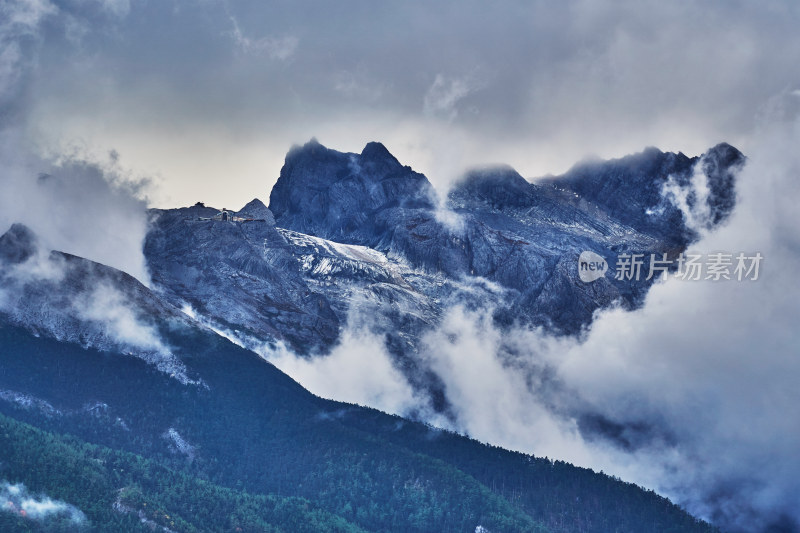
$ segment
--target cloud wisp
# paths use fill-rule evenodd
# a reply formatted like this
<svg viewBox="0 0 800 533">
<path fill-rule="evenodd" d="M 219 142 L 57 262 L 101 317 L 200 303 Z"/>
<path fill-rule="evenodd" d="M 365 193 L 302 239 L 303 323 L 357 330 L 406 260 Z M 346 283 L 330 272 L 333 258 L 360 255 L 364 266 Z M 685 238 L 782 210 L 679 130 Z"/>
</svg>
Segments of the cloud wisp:
<svg viewBox="0 0 800 533">
<path fill-rule="evenodd" d="M 126 175 L 113 156 L 103 163 L 91 163 L 78 159 L 66 158 L 54 163 L 34 157 L 19 157 L 0 147 L 0 154 L 6 164 L 0 184 L 0 223 L 3 232 L 14 223 L 21 223 L 31 228 L 49 249 L 54 249 L 87 258 L 127 272 L 146 284 L 150 284 L 142 248 L 147 228 L 146 202 L 140 198 L 148 184 L 146 180 L 135 181 Z"/>
<path fill-rule="evenodd" d="M 425 113 L 429 115 L 442 117 L 449 121 L 454 120 L 459 114 L 458 103 L 475 91 L 479 90 L 481 85 L 472 77 L 449 77 L 441 74 L 437 74 L 432 84 L 425 95 L 423 108 Z"/>
<path fill-rule="evenodd" d="M 236 44 L 243 53 L 258 56 L 263 55 L 271 59 L 286 61 L 294 54 L 299 42 L 298 38 L 293 36 L 273 37 L 263 37 L 256 39 L 245 36 L 236 18 L 232 16 L 229 16 L 233 28 L 231 34 Z"/>
<path fill-rule="evenodd" d="M 66 520 L 74 527 L 79 527 L 87 525 L 86 517 L 82 511 L 76 507 L 63 501 L 52 499 L 45 495 L 35 495 L 30 493 L 24 484 L 19 483 L 13 484 L 6 481 L 0 481 L 0 512 L 15 514 L 28 520 L 46 523 L 56 520 Z"/>
<path fill-rule="evenodd" d="M 158 306 L 155 297 L 132 278 L 104 265 L 58 252 L 50 252 L 30 229 L 17 223 L 2 237 L 4 241 L 0 255 L 0 314 L 6 320 L 38 336 L 42 334 L 61 341 L 78 344 L 84 347 L 138 357 L 184 384 L 201 384 L 187 377 L 186 367 L 174 353 L 164 338 L 158 324 L 164 324 L 171 316 L 157 313 L 166 309 Z M 148 315 L 155 310 L 156 316 Z"/>
<path fill-rule="evenodd" d="M 87 18 L 77 6 L 60 7 L 46 0 L 23 2 L 13 0 L 0 6 L 0 97 L 0 160 L 3 164 L 0 173 L 0 233 L 15 223 L 22 223 L 34 230 L 46 247 L 78 255 L 124 270 L 147 285 L 149 281 L 141 246 L 146 232 L 146 197 L 151 190 L 151 180 L 133 175 L 120 164 L 118 152 L 111 150 L 101 158 L 89 156 L 87 151 L 73 149 L 43 157 L 27 129 L 32 103 L 30 93 L 35 87 L 41 61 L 53 36 L 53 27 L 64 29 L 71 23 L 83 24 Z M 128 0 L 104 0 L 96 5 L 119 19 L 129 11 Z"/>
</svg>

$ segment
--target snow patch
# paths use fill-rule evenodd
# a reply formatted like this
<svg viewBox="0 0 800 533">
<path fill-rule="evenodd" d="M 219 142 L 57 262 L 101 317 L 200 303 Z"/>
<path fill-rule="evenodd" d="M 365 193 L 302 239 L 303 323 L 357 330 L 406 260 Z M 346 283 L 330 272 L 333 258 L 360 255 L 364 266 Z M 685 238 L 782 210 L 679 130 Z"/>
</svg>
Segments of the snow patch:
<svg viewBox="0 0 800 533">
<path fill-rule="evenodd" d="M 170 427 L 161 436 L 169 441 L 170 441 L 177 451 L 187 457 L 191 463 L 195 457 L 196 448 L 183 438 L 175 428 Z"/>
<path fill-rule="evenodd" d="M 41 412 L 46 416 L 50 417 L 55 416 L 60 416 L 62 412 L 46 401 L 27 394 L 9 390 L 0 390 L 0 400 L 15 404 L 20 407 L 27 410 L 35 410 Z"/>
</svg>

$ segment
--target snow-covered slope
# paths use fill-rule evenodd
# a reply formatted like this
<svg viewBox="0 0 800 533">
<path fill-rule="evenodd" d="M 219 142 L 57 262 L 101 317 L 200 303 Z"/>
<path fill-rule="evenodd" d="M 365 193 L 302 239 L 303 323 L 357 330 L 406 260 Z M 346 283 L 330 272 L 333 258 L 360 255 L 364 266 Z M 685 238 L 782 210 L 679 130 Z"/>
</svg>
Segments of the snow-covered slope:
<svg viewBox="0 0 800 533">
<path fill-rule="evenodd" d="M 10 324 L 21 327 L 34 334 L 107 352 L 121 353 L 140 358 L 185 384 L 192 383 L 184 365 L 166 340 L 171 331 L 188 330 L 195 327 L 186 316 L 164 302 L 133 277 L 121 271 L 69 254 L 41 249 L 34 234 L 25 226 L 16 223 L 0 239 L 0 316 Z"/>
</svg>

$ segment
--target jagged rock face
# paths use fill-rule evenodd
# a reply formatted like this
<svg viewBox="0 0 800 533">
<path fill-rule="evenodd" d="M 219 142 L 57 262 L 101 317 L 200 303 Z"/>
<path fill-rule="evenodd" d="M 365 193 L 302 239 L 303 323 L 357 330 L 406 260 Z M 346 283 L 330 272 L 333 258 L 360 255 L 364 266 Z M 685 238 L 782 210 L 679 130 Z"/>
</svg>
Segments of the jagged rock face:
<svg viewBox="0 0 800 533">
<path fill-rule="evenodd" d="M 526 180 L 511 167 L 501 166 L 473 170 L 466 175 L 449 194 L 450 201 L 462 207 L 482 207 L 486 206 L 496 209 L 531 207 L 535 205 L 536 187 Z"/>
<path fill-rule="evenodd" d="M 596 205 L 624 224 L 677 244 L 685 243 L 692 237 L 686 231 L 678 208 L 670 204 L 662 215 L 654 216 L 648 212 L 663 204 L 662 190 L 670 175 L 682 186 L 688 186 L 696 159 L 691 159 L 682 154 L 664 153 L 654 148 L 649 148 L 642 152 L 612 161 L 594 162 L 578 164 L 564 175 L 545 182 L 546 185 L 563 188 Z"/>
<path fill-rule="evenodd" d="M 458 302 L 470 305 L 500 305 L 506 294 L 419 271 L 377 250 L 360 245 L 344 244 L 277 227 L 263 204 L 255 200 L 237 214 L 262 212 L 264 220 L 225 222 L 210 219 L 219 211 L 212 208 L 198 207 L 170 210 L 153 210 L 151 225 L 144 248 L 153 282 L 164 298 L 177 307 L 188 306 L 207 323 L 218 329 L 224 329 L 248 346 L 255 348 L 261 343 L 283 342 L 298 353 L 310 354 L 329 350 L 346 324 L 384 337 L 387 348 L 412 383 L 433 393 L 437 408 L 443 408 L 440 382 L 416 358 L 417 345 L 423 333 L 436 325 L 444 307 Z"/>
<path fill-rule="evenodd" d="M 262 220 L 271 226 L 275 226 L 275 220 L 271 211 L 258 199 L 254 199 L 244 206 L 237 214 L 241 217 Z"/>
<path fill-rule="evenodd" d="M 0 237 L 0 260 L 6 265 L 16 265 L 24 262 L 31 258 L 36 251 L 37 247 L 36 237 L 30 229 L 20 223 L 14 223 L 7 232 Z"/>
<path fill-rule="evenodd" d="M 724 142 L 711 149 L 701 157 L 689 158 L 681 153 L 664 153 L 655 148 L 648 148 L 644 152 L 611 161 L 579 164 L 562 176 L 542 183 L 554 187 L 561 187 L 600 207 L 615 219 L 636 229 L 654 236 L 671 245 L 684 247 L 696 237 L 696 228 L 688 227 L 679 208 L 665 199 L 665 187 L 671 179 L 676 186 L 687 190 L 689 207 L 693 208 L 699 199 L 692 180 L 695 175 L 706 179 L 710 194 L 704 199 L 712 213 L 706 230 L 724 220 L 733 209 L 735 202 L 735 173 L 744 162 L 744 156 L 736 149 Z"/>
<path fill-rule="evenodd" d="M 400 164 L 381 143 L 369 143 L 360 154 L 342 153 L 327 149 L 315 141 L 311 141 L 301 148 L 296 147 L 288 154 L 280 178 L 270 194 L 270 209 L 282 227 L 335 241 L 374 246 L 379 242 L 386 229 L 387 220 L 380 215 L 387 211 L 398 209 L 432 208 L 435 202 L 435 194 L 426 177 Z"/>
<path fill-rule="evenodd" d="M 609 275 L 589 285 L 579 280 L 577 259 L 583 250 L 595 251 L 612 265 L 620 253 L 654 253 L 673 252 L 661 240 L 617 221 L 599 206 L 586 202 L 573 193 L 551 186 L 528 183 L 512 170 L 501 168 L 496 171 L 486 170 L 470 174 L 450 192 L 448 206 L 461 216 L 470 230 L 467 247 L 470 265 L 470 274 L 485 277 L 515 291 L 516 296 L 500 314 L 509 323 L 512 319 L 547 326 L 558 332 L 573 333 L 590 322 L 594 311 L 616 300 L 629 307 L 637 305 L 650 283 L 635 284 L 616 280 Z"/>
<path fill-rule="evenodd" d="M 153 281 L 163 292 L 168 301 L 179 308 L 187 305 L 220 328 L 240 331 L 244 336 L 285 341 L 299 351 L 305 353 L 321 346 L 329 346 L 338 335 L 339 321 L 325 295 L 312 292 L 300 274 L 299 267 L 284 236 L 275 229 L 272 216 L 263 204 L 256 200 L 237 214 L 255 217 L 258 213 L 262 218 L 245 222 L 210 220 L 219 210 L 198 206 L 182 209 L 152 211 L 151 229 L 147 236 L 144 248 Z"/>
<path fill-rule="evenodd" d="M 186 209 L 154 210 L 144 249 L 154 284 L 153 291 L 123 272 L 72 255 L 42 250 L 33 232 L 18 224 L 0 237 L 0 330 L 5 358 L 0 376 L 0 400 L 39 412 L 64 428 L 164 456 L 174 444 L 205 460 L 234 484 L 246 480 L 265 493 L 300 487 L 296 495 L 311 498 L 345 485 L 336 480 L 319 488 L 319 473 L 331 456 L 356 459 L 408 441 L 408 458 L 418 458 L 431 442 L 455 436 L 431 436 L 428 427 L 405 425 L 372 411 L 317 399 L 275 368 L 200 326 L 225 327 L 238 338 L 271 343 L 283 341 L 302 354 L 327 350 L 357 309 L 364 325 L 385 338 L 385 345 L 412 384 L 433 396 L 433 408 L 446 413 L 448 408 L 444 387 L 417 352 L 423 333 L 438 325 L 444 310 L 453 305 L 496 309 L 498 323 L 541 323 L 566 334 L 590 322 L 593 311 L 617 300 L 635 306 L 650 287 L 648 282 L 621 282 L 608 275 L 590 284 L 578 281 L 577 254 L 590 249 L 612 263 L 620 252 L 680 252 L 694 235 L 678 211 L 669 211 L 663 191 L 666 184 L 689 187 L 702 174 L 708 194 L 689 191 L 690 206 L 703 207 L 707 228 L 725 221 L 735 203 L 734 177 L 743 157 L 734 148 L 720 144 L 699 160 L 651 151 L 623 160 L 573 170 L 561 181 L 529 183 L 508 167 L 471 173 L 448 197 L 443 218 L 424 177 L 397 163 L 381 145 L 371 144 L 356 159 L 359 166 L 343 177 L 330 170 L 353 158 L 312 144 L 291 153 L 293 167 L 282 172 L 274 200 L 278 217 L 256 199 L 227 221 L 213 219 L 219 211 L 200 205 Z M 430 467 L 435 485 L 445 463 L 474 465 L 478 448 L 467 449 L 462 441 L 453 445 L 458 461 L 443 447 Z M 579 430 L 614 435 L 613 422 L 588 415 Z M 543 461 L 547 493 L 572 484 L 549 477 L 554 463 Z M 552 501 L 591 501 L 580 487 Z M 507 474 L 531 468 L 530 457 L 505 466 Z M 308 465 L 304 453 L 318 447 L 331 451 Z M 389 473 L 405 472 L 415 462 L 387 462 Z M 420 482 L 398 475 L 386 488 Z M 302 464 L 305 478 L 283 467 Z M 581 516 L 596 517 L 596 509 L 588 505 Z M 278 450 L 266 463 L 263 448 Z M 374 492 L 355 495 L 369 504 Z M 465 479 L 447 471 L 441 480 Z M 190 305 L 197 320 L 179 310 Z M 630 506 L 641 511 L 641 499 Z"/>
<path fill-rule="evenodd" d="M 572 334 L 591 323 L 594 311 L 617 302 L 630 308 L 640 304 L 652 281 L 614 279 L 613 266 L 621 253 L 665 253 L 674 258 L 696 234 L 664 193 L 665 187 L 686 187 L 688 201 L 705 212 L 704 225 L 721 224 L 733 208 L 735 172 L 744 158 L 736 149 L 723 144 L 694 159 L 653 149 L 615 161 L 579 165 L 561 178 L 530 183 L 508 167 L 480 170 L 467 175 L 439 206 L 426 178 L 399 164 L 381 144 L 370 143 L 361 154 L 341 154 L 313 142 L 292 151 L 271 196 L 274 212 L 256 199 L 224 222 L 216 209 L 199 204 L 189 208 L 153 211 L 144 250 L 156 294 L 123 273 L 63 253 L 41 254 L 29 229 L 15 224 L 0 240 L 0 260 L 3 264 L 0 303 L 4 302 L 9 321 L 33 332 L 95 348 L 134 354 L 170 370 L 189 382 L 166 340 L 174 333 L 144 322 L 138 337 L 125 339 L 126 321 L 155 315 L 185 331 L 199 326 L 180 309 L 252 348 L 276 347 L 281 342 L 299 354 L 325 353 L 335 345 L 344 327 L 365 329 L 384 338 L 385 347 L 412 384 L 431 393 L 435 409 L 448 409 L 440 380 L 419 355 L 424 334 L 437 326 L 447 309 L 455 305 L 492 310 L 499 326 L 516 323 L 542 325 L 554 332 Z M 613 270 L 591 284 L 579 280 L 578 255 L 589 250 L 606 259 Z M 118 314 L 112 322 L 82 310 L 98 307 Z M 31 284 L 23 274 L 29 270 L 39 277 Z M 700 191 L 693 183 L 702 178 L 706 186 Z"/>
<path fill-rule="evenodd" d="M 418 200 L 431 197 L 428 181 L 397 162 L 381 145 L 369 144 L 361 155 L 337 153 L 314 142 L 292 150 L 271 195 L 270 206 L 280 227 L 346 243 L 367 245 L 393 257 L 403 257 L 412 267 L 429 274 L 442 274 L 453 280 L 476 276 L 492 280 L 513 291 L 509 303 L 498 316 L 516 317 L 566 333 L 576 332 L 590 321 L 594 310 L 620 298 L 624 306 L 638 306 L 650 283 L 614 280 L 610 275 L 587 288 L 577 279 L 577 256 L 584 250 L 594 251 L 613 264 L 620 253 L 665 253 L 674 258 L 698 233 L 686 224 L 681 210 L 664 195 L 667 183 L 690 190 L 695 171 L 706 176 L 710 192 L 705 200 L 713 211 L 712 224 L 722 221 L 734 202 L 733 176 L 744 157 L 728 144 L 713 148 L 702 159 L 648 149 L 639 154 L 612 161 L 580 164 L 562 177 L 530 183 L 509 167 L 472 172 L 450 192 L 445 207 L 451 216 L 443 218 L 438 207 Z M 389 195 L 376 188 L 390 175 L 404 184 Z M 694 191 L 688 191 L 689 207 L 699 200 Z"/>
<path fill-rule="evenodd" d="M 0 241 L 0 412 L 35 426 L 120 451 L 134 452 L 159 463 L 157 468 L 144 470 L 143 480 L 171 467 L 257 494 L 286 494 L 335 511 L 349 499 L 377 509 L 405 508 L 419 500 L 419 487 L 433 487 L 428 497 L 438 502 L 440 493 L 469 492 L 469 525 L 498 515 L 498 527 L 530 531 L 536 522 L 511 522 L 505 516 L 540 516 L 543 499 L 554 508 L 552 522 L 589 523 L 613 501 L 621 508 L 598 525 L 620 524 L 619 529 L 638 530 L 650 526 L 667 505 L 663 499 L 606 476 L 560 463 L 505 451 L 373 410 L 317 398 L 265 361 L 201 327 L 175 306 L 190 300 L 211 319 L 249 329 L 268 322 L 277 336 L 301 330 L 300 320 L 340 316 L 356 294 L 369 302 L 375 327 L 387 329 L 387 343 L 405 371 L 418 378 L 413 384 L 435 394 L 437 385 L 413 357 L 413 337 L 436 320 L 441 308 L 456 302 L 472 305 L 500 305 L 508 294 L 472 278 L 452 280 L 412 268 L 404 261 L 367 247 L 343 244 L 276 227 L 264 205 L 255 200 L 228 222 L 210 220 L 218 211 L 203 206 L 155 212 L 146 247 L 157 290 L 151 290 L 121 271 L 67 254 L 42 250 L 31 230 L 15 224 Z M 660 522 L 684 531 L 698 524 L 675 506 L 659 516 Z M 532 494 L 511 511 L 505 488 L 493 492 L 498 469 L 515 494 Z M 384 528 L 427 531 L 425 522 L 391 520 Z M 30 436 L 30 428 L 19 426 L 24 433 L 13 445 L 20 452 Z M 463 498 L 454 499 L 448 515 L 457 516 L 465 506 Z M 74 460 L 71 444 L 67 452 L 55 450 L 53 457 Z M 325 295 L 331 307 L 307 305 Z M 99 456 L 125 462 L 124 456 L 101 451 Z M 397 487 L 411 487 L 404 499 L 396 500 Z M 60 436 L 45 436 L 52 449 L 58 448 Z M 587 420 L 582 426 L 610 424 L 604 420 Z M 272 308 L 292 313 L 276 320 Z M 159 342 L 156 352 L 149 352 L 141 345 Z M 363 527 L 384 527 L 367 517 Z M 338 467 L 331 471 L 331 457 L 337 458 Z M 344 490 L 344 499 L 328 497 Z M 553 295 L 567 294 L 554 285 Z M 445 411 L 444 399 L 434 408 Z"/>
<path fill-rule="evenodd" d="M 740 151 L 726 143 L 721 143 L 707 152 L 702 160 L 703 172 L 707 178 L 709 193 L 705 201 L 710 212 L 709 228 L 726 220 L 732 212 L 736 201 L 735 177 L 737 172 L 743 166 L 745 159 Z"/>
<path fill-rule="evenodd" d="M 247 204 L 235 222 L 210 220 L 218 210 L 201 206 L 170 210 L 155 210 L 144 248 L 153 281 L 169 302 L 178 307 L 188 304 L 207 321 L 240 337 L 260 342 L 282 341 L 300 353 L 324 353 L 333 346 L 345 325 L 367 329 L 384 337 L 386 347 L 413 383 L 436 391 L 436 380 L 417 356 L 421 335 L 437 326 L 448 306 L 493 309 L 499 325 L 517 323 L 542 325 L 557 333 L 574 333 L 590 323 L 594 312 L 615 302 L 631 308 L 640 304 L 653 281 L 614 279 L 613 266 L 621 253 L 662 254 L 675 258 L 697 234 L 665 193 L 666 186 L 687 188 L 689 201 L 706 203 L 714 224 L 722 221 L 734 203 L 733 179 L 742 154 L 725 144 L 714 148 L 701 159 L 651 150 L 615 161 L 578 165 L 564 176 L 530 183 L 508 166 L 469 173 L 439 205 L 427 178 L 400 164 L 380 143 L 369 143 L 360 155 L 335 152 L 314 141 L 291 150 L 271 195 L 269 210 L 258 199 Z M 612 271 L 591 284 L 579 281 L 578 258 L 582 251 L 591 251 L 606 259 Z M 707 181 L 708 196 L 702 198 L 691 189 L 698 176 Z"/>
</svg>

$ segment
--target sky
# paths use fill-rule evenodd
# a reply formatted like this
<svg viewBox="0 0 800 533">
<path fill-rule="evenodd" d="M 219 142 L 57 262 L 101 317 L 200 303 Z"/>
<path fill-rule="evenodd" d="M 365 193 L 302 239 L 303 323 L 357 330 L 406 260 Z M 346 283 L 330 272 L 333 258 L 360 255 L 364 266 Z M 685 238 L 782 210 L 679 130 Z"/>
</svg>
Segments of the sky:
<svg viewBox="0 0 800 533">
<path fill-rule="evenodd" d="M 368 141 L 382 141 L 399 160 L 426 174 L 442 191 L 470 166 L 507 163 L 529 178 L 561 173 L 585 156 L 618 157 L 650 146 L 695 155 L 724 140 L 747 152 L 759 115 L 779 93 L 800 88 L 800 40 L 795 36 L 800 8 L 795 1 L 626 2 L 578 1 L 425 2 L 379 3 L 364 1 L 325 2 L 198 0 L 4 0 L 3 51 L 0 60 L 3 122 L 15 122 L 25 142 L 37 154 L 53 157 L 69 154 L 104 162 L 113 150 L 122 168 L 152 183 L 146 195 L 151 206 L 171 207 L 199 202 L 236 209 L 254 197 L 266 200 L 290 146 L 315 137 L 329 148 L 359 152 Z"/>
<path fill-rule="evenodd" d="M 800 428 L 797 414 L 800 295 L 795 272 L 800 260 L 800 155 L 800 3 L 793 1 L 632 1 L 288 2 L 200 0 L 0 0 L 0 223 L 27 222 L 48 245 L 123 269 L 149 284 L 141 247 L 146 230 L 145 208 L 205 204 L 237 209 L 255 196 L 266 201 L 290 146 L 315 138 L 335 150 L 359 152 L 368 141 L 381 141 L 400 161 L 425 174 L 442 192 L 469 167 L 505 162 L 529 178 L 562 172 L 584 157 L 618 157 L 652 146 L 693 156 L 724 140 L 743 150 L 749 161 L 739 177 L 737 209 L 727 225 L 696 242 L 697 251 L 761 252 L 766 259 L 759 284 L 665 283 L 654 286 L 640 311 L 609 310 L 599 315 L 584 339 L 555 339 L 535 330 L 496 332 L 483 314 L 453 308 L 426 340 L 431 365 L 444 380 L 456 413 L 455 427 L 487 442 L 601 469 L 666 494 L 696 514 L 746 532 L 800 520 Z M 381 354 L 380 341 L 370 337 L 365 324 L 353 323 L 329 357 L 310 361 L 285 353 L 271 355 L 276 364 L 315 393 L 403 413 L 420 402 L 385 355 L 365 361 L 364 353 Z M 663 428 L 664 434 L 632 452 L 584 439 L 574 422 L 586 405 L 608 418 L 630 425 L 643 420 Z M 530 385 L 541 367 L 551 368 L 567 395 L 550 397 Z M 509 344 L 526 360 L 504 361 Z M 332 369 L 347 369 L 339 380 L 330 379 Z"/>
</svg>

